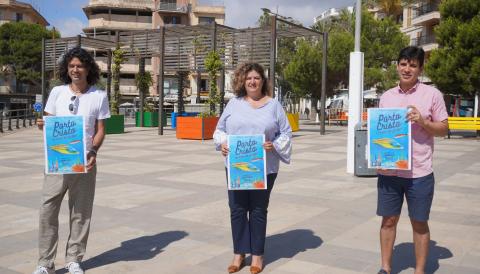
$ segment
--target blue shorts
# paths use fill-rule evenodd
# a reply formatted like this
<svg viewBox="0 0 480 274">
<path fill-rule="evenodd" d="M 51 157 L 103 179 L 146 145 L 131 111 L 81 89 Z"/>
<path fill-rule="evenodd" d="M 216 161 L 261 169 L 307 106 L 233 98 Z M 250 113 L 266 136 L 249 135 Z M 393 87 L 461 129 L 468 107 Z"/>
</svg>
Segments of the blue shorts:
<svg viewBox="0 0 480 274">
<path fill-rule="evenodd" d="M 404 178 L 393 176 L 378 175 L 377 190 L 378 188 L 377 215 L 385 217 L 390 216 L 399 216 L 401 212 L 404 196 L 406 197 L 408 208 L 410 218 L 417 221 L 428 221 L 434 193 L 434 175 L 432 173 L 426 176 L 418 178 Z"/>
</svg>

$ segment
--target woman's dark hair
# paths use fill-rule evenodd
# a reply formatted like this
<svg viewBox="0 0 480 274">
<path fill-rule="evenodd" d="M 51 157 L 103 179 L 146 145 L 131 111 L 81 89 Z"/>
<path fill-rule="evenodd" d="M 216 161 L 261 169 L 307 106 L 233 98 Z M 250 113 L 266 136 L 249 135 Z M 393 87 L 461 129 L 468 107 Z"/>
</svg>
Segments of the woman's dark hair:
<svg viewBox="0 0 480 274">
<path fill-rule="evenodd" d="M 66 52 L 61 61 L 59 65 L 59 75 L 61 80 L 66 84 L 70 84 L 72 81 L 68 74 L 68 65 L 73 58 L 78 58 L 85 67 L 88 73 L 87 76 L 87 81 L 89 85 L 95 85 L 99 79 L 100 75 L 100 71 L 99 67 L 96 63 L 92 56 L 85 50 L 79 47 L 75 47 Z"/>
<path fill-rule="evenodd" d="M 234 74 L 234 78 L 232 82 L 232 86 L 234 90 L 234 94 L 239 97 L 243 97 L 246 96 L 245 82 L 247 76 L 250 71 L 254 71 L 258 73 L 261 77 L 263 83 L 261 91 L 263 95 L 267 95 L 271 96 L 271 91 L 265 73 L 264 68 L 260 64 L 256 63 L 244 63 L 237 68 Z"/>
<path fill-rule="evenodd" d="M 419 47 L 412 46 L 408 46 L 408 47 L 402 49 L 399 54 L 397 62 L 400 63 L 401 60 L 413 61 L 411 60 L 417 60 L 418 62 L 419 67 L 422 68 L 424 63 L 424 59 L 425 53 L 423 49 Z"/>
</svg>

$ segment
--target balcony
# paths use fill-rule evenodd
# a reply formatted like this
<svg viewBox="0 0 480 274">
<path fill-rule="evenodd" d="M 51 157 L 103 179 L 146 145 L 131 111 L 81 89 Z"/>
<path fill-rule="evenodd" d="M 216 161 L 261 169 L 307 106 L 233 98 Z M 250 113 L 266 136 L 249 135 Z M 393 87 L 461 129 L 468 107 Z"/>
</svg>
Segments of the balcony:
<svg viewBox="0 0 480 274">
<path fill-rule="evenodd" d="M 430 4 L 425 4 L 421 5 L 413 10 L 412 19 L 412 25 L 422 25 L 435 24 L 439 22 L 440 20 L 440 14 L 439 10 L 438 3 L 432 3 Z"/>
<path fill-rule="evenodd" d="M 410 45 L 415 46 L 422 47 L 426 53 L 434 49 L 438 48 L 438 44 L 436 43 L 435 36 L 433 35 L 428 35 L 426 36 L 421 36 L 417 38 L 413 38 L 411 41 Z"/>
<path fill-rule="evenodd" d="M 184 13 L 184 14 L 188 13 L 188 4 L 184 3 L 178 3 L 166 2 L 160 1 L 158 6 L 157 7 L 157 11 L 163 11 L 179 13 Z"/>
</svg>

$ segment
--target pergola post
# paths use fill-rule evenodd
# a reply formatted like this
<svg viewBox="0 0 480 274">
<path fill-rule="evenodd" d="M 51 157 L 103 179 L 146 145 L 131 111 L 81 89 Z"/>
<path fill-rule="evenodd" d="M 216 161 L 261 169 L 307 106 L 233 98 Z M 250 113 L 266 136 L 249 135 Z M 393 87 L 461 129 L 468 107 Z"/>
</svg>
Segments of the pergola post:
<svg viewBox="0 0 480 274">
<path fill-rule="evenodd" d="M 216 38 L 217 34 L 217 25 L 215 21 L 214 21 L 212 25 L 213 25 L 211 37 L 212 42 L 211 49 L 212 47 L 212 51 L 216 52 L 217 48 Z M 214 113 L 215 113 L 216 108 L 216 104 L 214 102 L 210 102 L 210 111 Z M 209 93 L 209 97 L 212 98 L 217 95 L 212 93 L 214 92 L 214 91 L 210 89 Z M 217 77 L 215 74 L 214 79 L 209 79 L 212 81 L 217 81 Z"/>
<path fill-rule="evenodd" d="M 270 54 L 269 75 L 269 82 L 272 94 L 272 97 L 275 97 L 275 68 L 276 56 L 276 52 L 277 24 L 277 19 L 276 15 L 272 15 L 270 16 L 271 28 Z"/>
<path fill-rule="evenodd" d="M 82 43 L 82 39 L 81 35 L 77 35 L 77 46 L 79 47 L 83 46 L 81 45 Z"/>
<path fill-rule="evenodd" d="M 42 55 L 41 74 L 41 82 L 42 102 L 42 109 L 40 115 L 40 117 L 43 117 L 43 110 L 45 106 L 46 100 L 46 54 L 46 42 L 45 38 L 42 38 Z"/>
<path fill-rule="evenodd" d="M 178 113 L 179 115 L 183 113 L 184 111 L 184 102 L 183 97 L 184 81 L 185 71 L 177 71 L 178 81 L 178 101 L 177 99 Z"/>
<path fill-rule="evenodd" d="M 112 52 L 109 48 L 109 50 L 107 50 L 107 81 L 106 85 L 107 97 L 110 103 L 111 99 L 111 89 L 112 73 L 111 68 L 112 56 Z"/>
<path fill-rule="evenodd" d="M 165 33 L 165 28 L 164 26 L 160 26 L 160 32 L 159 37 L 160 35 L 159 54 L 159 67 L 157 81 L 158 91 L 159 101 L 158 99 L 159 108 L 158 106 L 159 116 L 158 114 L 159 119 L 159 123 L 158 133 L 159 135 L 163 135 L 163 126 L 164 128 L 163 122 L 164 110 L 163 112 L 164 90 L 164 63 Z"/>
<path fill-rule="evenodd" d="M 139 97 L 140 101 L 139 112 L 139 121 L 140 127 L 144 127 L 144 113 L 145 93 L 145 89 L 144 91 L 143 85 L 141 85 L 142 87 L 139 87 Z M 145 74 L 145 57 L 140 57 L 139 62 L 139 78 L 142 80 Z"/>
<path fill-rule="evenodd" d="M 326 93 L 327 71 L 327 56 L 328 38 L 328 34 L 327 32 L 323 32 L 323 36 L 322 57 L 322 80 L 321 91 L 320 122 L 320 133 L 321 135 L 325 135 L 325 117 L 326 97 Z"/>
<path fill-rule="evenodd" d="M 201 73 L 200 69 L 197 68 L 197 75 L 196 80 L 197 90 L 197 94 L 196 103 L 200 103 L 201 101 L 201 93 L 200 95 L 201 89 Z"/>
<path fill-rule="evenodd" d="M 224 95 L 225 97 L 225 70 L 224 66 L 221 70 L 220 83 L 220 101 L 219 110 L 219 114 L 222 115 L 224 108 L 225 100 Z"/>
</svg>

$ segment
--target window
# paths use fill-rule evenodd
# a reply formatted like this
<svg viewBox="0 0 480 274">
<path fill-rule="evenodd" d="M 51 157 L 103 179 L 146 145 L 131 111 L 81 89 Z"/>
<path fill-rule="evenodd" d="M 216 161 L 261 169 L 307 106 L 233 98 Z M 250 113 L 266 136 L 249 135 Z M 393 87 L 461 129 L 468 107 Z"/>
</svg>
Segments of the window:
<svg viewBox="0 0 480 274">
<path fill-rule="evenodd" d="M 24 21 L 23 20 L 23 14 L 21 13 L 16 13 L 16 22 Z"/>
<path fill-rule="evenodd" d="M 181 24 L 181 18 L 178 16 L 163 16 L 163 20 L 165 25 L 170 24 Z"/>
<path fill-rule="evenodd" d="M 215 18 L 213 17 L 199 17 L 199 24 L 211 24 L 215 22 Z"/>
</svg>

